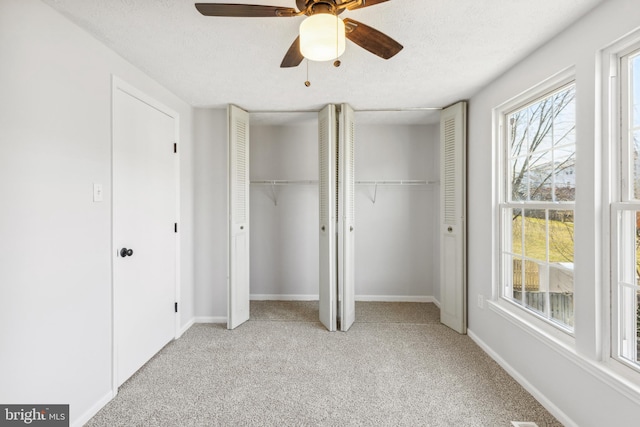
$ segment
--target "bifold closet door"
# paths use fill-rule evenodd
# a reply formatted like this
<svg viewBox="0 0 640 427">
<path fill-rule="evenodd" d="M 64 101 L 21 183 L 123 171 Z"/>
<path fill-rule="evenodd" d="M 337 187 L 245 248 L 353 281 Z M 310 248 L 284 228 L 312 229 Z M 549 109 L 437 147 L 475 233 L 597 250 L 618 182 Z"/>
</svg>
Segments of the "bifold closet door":
<svg viewBox="0 0 640 427">
<path fill-rule="evenodd" d="M 318 130 L 319 162 L 319 317 L 322 324 L 330 331 L 335 331 L 337 323 L 337 265 L 336 221 L 337 217 L 337 146 L 336 109 L 334 105 L 328 105 L 319 112 Z"/>
<path fill-rule="evenodd" d="M 443 110 L 441 116 L 440 130 L 441 158 L 441 222 L 440 227 L 441 267 L 441 322 L 461 334 L 466 333 L 467 322 L 466 315 L 466 173 L 466 102 L 460 102 Z"/>
<path fill-rule="evenodd" d="M 338 249 L 338 284 L 340 331 L 347 331 L 353 324 L 355 320 L 354 239 L 354 220 L 355 190 L 354 167 L 355 119 L 353 108 L 346 104 L 342 104 L 339 123 L 339 146 L 338 151 L 339 165 L 338 170 L 339 182 L 338 186 L 339 202 Z"/>
<path fill-rule="evenodd" d="M 249 319 L 250 313 L 250 248 L 249 211 L 249 113 L 231 104 L 228 109 L 228 126 L 229 148 L 228 156 L 229 188 L 228 211 L 229 223 L 229 248 L 228 313 L 227 325 L 228 329 L 234 329 Z"/>
</svg>

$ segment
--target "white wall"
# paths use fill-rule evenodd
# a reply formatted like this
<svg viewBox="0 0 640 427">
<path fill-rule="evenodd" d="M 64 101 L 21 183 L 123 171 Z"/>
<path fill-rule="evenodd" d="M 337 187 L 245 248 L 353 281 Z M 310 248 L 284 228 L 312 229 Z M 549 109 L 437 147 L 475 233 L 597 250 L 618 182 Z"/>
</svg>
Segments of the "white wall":
<svg viewBox="0 0 640 427">
<path fill-rule="evenodd" d="M 422 186 L 379 186 L 373 203 L 375 187 L 367 185 L 356 185 L 356 204 L 355 269 L 356 295 L 370 298 L 418 300 L 428 297 L 439 297 L 439 240 L 437 229 L 439 214 L 439 184 Z M 358 123 L 356 115 L 355 181 L 415 180 L 439 181 L 439 129 L 437 125 L 379 125 Z"/>
<path fill-rule="evenodd" d="M 251 283 L 250 288 L 251 296 L 287 296 L 297 298 L 317 298 L 319 274 L 319 252 L 318 230 L 319 200 L 318 185 L 297 184 L 272 187 L 252 184 L 250 194 Z M 307 124 L 270 126 L 266 125 L 250 126 L 250 181 L 278 180 L 303 181 L 318 181 L 318 167 L 317 124 L 312 122 Z"/>
<path fill-rule="evenodd" d="M 439 270 L 437 223 L 439 212 L 439 185 L 427 186 L 379 187 L 375 204 L 372 203 L 374 188 L 370 186 L 356 186 L 356 237 L 355 266 L 356 294 L 357 298 L 391 300 L 424 300 L 439 294 Z M 271 187 L 253 184 L 251 188 L 251 294 L 255 296 L 318 297 L 318 190 L 316 185 L 292 185 L 275 187 L 277 206 Z M 437 126 L 422 126 L 357 124 L 355 155 L 356 180 L 420 180 L 439 181 L 439 135 Z M 318 180 L 317 124 L 251 126 L 251 180 Z"/>
<path fill-rule="evenodd" d="M 228 264 L 227 221 L 227 111 L 218 109 L 194 109 L 194 137 L 195 147 L 194 151 L 195 211 L 194 220 L 196 232 L 194 239 L 195 299 L 195 315 L 197 321 L 209 321 L 226 322 L 227 310 L 227 268 Z"/>
<path fill-rule="evenodd" d="M 72 425 L 84 421 L 112 397 L 111 364 L 111 78 L 113 73 L 180 114 L 181 225 L 180 236 L 182 255 L 181 283 L 182 289 L 181 319 L 183 325 L 193 317 L 193 226 L 191 108 L 127 62 L 46 5 L 34 0 L 1 0 L 0 8 L 0 223 L 0 403 L 70 403 Z M 106 200 L 98 204 L 92 201 L 92 183 L 102 183 Z"/>
<path fill-rule="evenodd" d="M 619 426 L 636 424 L 640 418 L 640 375 L 630 374 L 621 380 L 613 372 L 614 362 L 608 362 L 600 355 L 608 340 L 606 306 L 601 300 L 607 291 L 606 275 L 603 271 L 603 260 L 608 252 L 601 235 L 608 225 L 602 223 L 602 211 L 608 208 L 602 201 L 602 158 L 603 142 L 600 138 L 599 127 L 600 109 L 598 87 L 600 83 L 599 51 L 640 25 L 637 0 L 609 0 L 470 99 L 468 155 L 468 253 L 469 333 L 478 342 L 530 390 L 566 425 L 591 426 Z M 575 67 L 577 111 L 577 143 L 575 251 L 575 290 L 576 312 L 575 340 L 564 337 L 547 339 L 528 324 L 513 318 L 497 308 L 498 304 L 487 304 L 483 310 L 476 305 L 478 294 L 488 298 L 497 293 L 497 276 L 492 264 L 497 245 L 498 231 L 495 226 L 494 189 L 496 147 L 492 138 L 492 109 L 547 78 L 569 67 Z"/>
</svg>

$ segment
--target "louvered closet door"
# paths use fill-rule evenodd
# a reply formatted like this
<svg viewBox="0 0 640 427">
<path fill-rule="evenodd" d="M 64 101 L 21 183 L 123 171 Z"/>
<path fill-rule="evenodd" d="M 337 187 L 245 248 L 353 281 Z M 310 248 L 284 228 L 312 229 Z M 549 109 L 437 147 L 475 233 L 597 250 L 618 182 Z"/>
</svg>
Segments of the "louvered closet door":
<svg viewBox="0 0 640 427">
<path fill-rule="evenodd" d="M 229 198 L 228 202 L 229 210 L 229 278 L 228 301 L 228 329 L 234 329 L 249 319 L 250 311 L 250 284 L 249 207 L 249 116 L 247 112 L 235 106 L 230 105 L 228 110 L 229 126 L 228 132 L 229 138 Z"/>
<path fill-rule="evenodd" d="M 339 150 L 338 148 L 340 182 L 338 186 L 339 200 L 339 212 L 338 263 L 340 331 L 347 331 L 355 321 L 355 292 L 354 269 L 354 217 L 355 194 L 354 163 L 355 121 L 353 108 L 346 104 L 342 104 L 339 125 Z"/>
<path fill-rule="evenodd" d="M 336 117 L 334 105 L 329 105 L 319 112 L 319 205 L 320 209 L 319 214 L 319 317 L 321 322 L 330 331 L 336 331 L 337 302 L 336 297 L 337 284 L 336 257 L 336 223 L 337 195 L 336 188 L 337 182 L 336 145 Z"/>
<path fill-rule="evenodd" d="M 441 263 L 441 322 L 461 334 L 466 333 L 466 181 L 466 102 L 460 102 L 442 111 L 440 124 L 441 156 Z"/>
</svg>

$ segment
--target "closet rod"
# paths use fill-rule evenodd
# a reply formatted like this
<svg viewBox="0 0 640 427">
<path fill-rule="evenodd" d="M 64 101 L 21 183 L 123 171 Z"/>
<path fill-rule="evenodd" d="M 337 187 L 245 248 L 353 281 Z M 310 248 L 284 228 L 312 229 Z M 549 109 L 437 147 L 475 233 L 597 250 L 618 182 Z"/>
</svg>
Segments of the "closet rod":
<svg viewBox="0 0 640 427">
<path fill-rule="evenodd" d="M 385 180 L 387 181 L 356 181 L 355 183 L 358 185 L 374 185 L 374 193 L 372 199 L 372 203 L 375 204 L 377 199 L 377 190 L 379 185 L 398 185 L 402 186 L 406 185 L 409 186 L 426 185 L 430 185 L 439 184 L 439 181 L 415 180 L 397 180 L 391 181 Z"/>
<path fill-rule="evenodd" d="M 368 109 L 369 108 L 362 109 L 354 109 L 354 112 L 409 112 L 432 111 L 439 111 L 443 110 L 443 107 L 411 107 L 407 108 L 380 108 Z M 290 113 L 294 114 L 299 113 L 318 113 L 320 110 L 311 110 L 308 109 L 304 110 L 247 110 L 251 114 L 285 114 Z"/>
<path fill-rule="evenodd" d="M 304 184 L 316 184 L 319 182 L 316 180 L 257 180 L 249 182 L 252 184 L 265 185 L 283 185 Z"/>
<path fill-rule="evenodd" d="M 432 185 L 439 184 L 439 181 L 415 180 L 376 180 L 372 181 L 356 181 L 355 183 L 359 185 Z"/>
</svg>

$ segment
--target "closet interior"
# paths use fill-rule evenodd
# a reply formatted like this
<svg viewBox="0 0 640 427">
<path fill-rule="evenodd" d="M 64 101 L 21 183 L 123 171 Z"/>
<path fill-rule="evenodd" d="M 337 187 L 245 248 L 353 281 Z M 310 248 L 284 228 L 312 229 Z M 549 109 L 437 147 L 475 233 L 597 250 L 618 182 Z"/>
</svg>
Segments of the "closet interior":
<svg viewBox="0 0 640 427">
<path fill-rule="evenodd" d="M 440 152 L 439 112 L 361 112 L 355 111 L 355 283 L 356 301 L 405 301 L 430 302 L 439 300 L 439 280 Z M 302 113 L 250 113 L 250 292 L 252 300 L 318 300 L 319 255 L 318 116 L 316 112 Z"/>
</svg>

